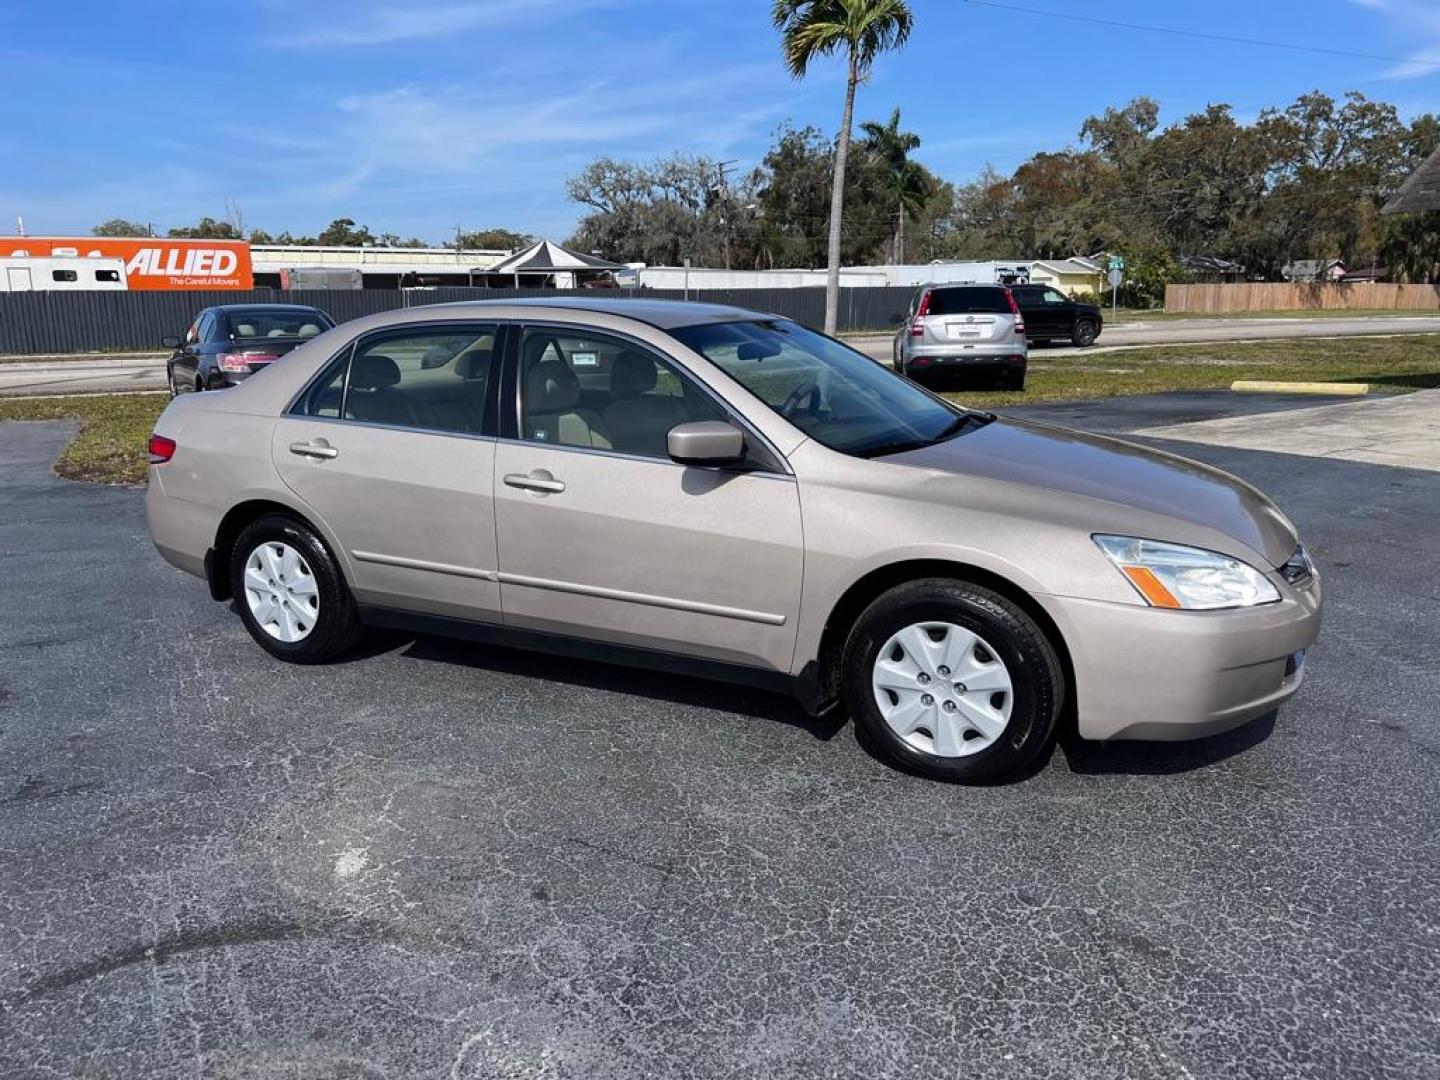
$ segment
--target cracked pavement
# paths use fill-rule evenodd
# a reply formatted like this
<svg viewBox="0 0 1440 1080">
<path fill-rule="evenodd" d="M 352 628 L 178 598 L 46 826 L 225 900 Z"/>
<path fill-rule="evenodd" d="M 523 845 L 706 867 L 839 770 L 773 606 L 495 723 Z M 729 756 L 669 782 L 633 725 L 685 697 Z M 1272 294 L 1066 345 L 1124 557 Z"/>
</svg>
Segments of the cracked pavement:
<svg viewBox="0 0 1440 1080">
<path fill-rule="evenodd" d="M 4 1077 L 1182 1077 L 1440 1076 L 1440 670 L 1433 568 L 1440 550 L 1440 473 L 1198 445 L 1168 447 L 1233 470 L 1270 492 L 1301 528 L 1327 580 L 1327 624 L 1299 697 L 1276 716 L 1199 744 L 1062 745 L 1030 778 L 1008 786 L 957 789 L 891 772 L 858 749 L 849 726 L 810 720 L 784 699 L 744 689 L 424 638 L 373 635 L 354 659 L 322 668 L 285 667 L 252 645 L 236 616 L 152 552 L 139 491 L 70 484 L 48 470 L 73 428 L 0 424 L 0 1068 Z M 1112 400 L 1094 411 L 1099 426 L 1124 427 L 1126 407 Z M 1065 421 L 1084 424 L 1086 407 L 1068 405 Z M 1134 427 L 1156 422 L 1142 402 Z"/>
</svg>

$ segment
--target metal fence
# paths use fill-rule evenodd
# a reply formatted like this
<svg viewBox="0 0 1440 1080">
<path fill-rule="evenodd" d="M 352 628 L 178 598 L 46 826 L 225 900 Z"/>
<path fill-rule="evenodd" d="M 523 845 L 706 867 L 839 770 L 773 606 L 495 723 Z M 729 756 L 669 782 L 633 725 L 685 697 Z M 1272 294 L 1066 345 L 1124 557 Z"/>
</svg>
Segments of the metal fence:
<svg viewBox="0 0 1440 1080">
<path fill-rule="evenodd" d="M 415 291 L 363 290 L 287 291 L 264 289 L 247 291 L 33 292 L 0 294 L 0 354 L 49 354 L 117 350 L 159 350 L 161 337 L 183 334 L 199 310 L 212 305 L 285 302 L 315 305 L 340 322 L 391 309 L 456 301 L 556 295 L 580 296 L 602 302 L 608 298 L 683 299 L 682 290 L 610 290 L 592 293 L 549 290 L 478 289 L 458 287 Z M 786 317 L 818 329 L 823 324 L 824 288 L 689 290 L 688 299 L 739 306 Z M 914 289 L 906 287 L 858 287 L 841 289 L 839 321 L 840 331 L 890 331 L 901 321 Z"/>
</svg>

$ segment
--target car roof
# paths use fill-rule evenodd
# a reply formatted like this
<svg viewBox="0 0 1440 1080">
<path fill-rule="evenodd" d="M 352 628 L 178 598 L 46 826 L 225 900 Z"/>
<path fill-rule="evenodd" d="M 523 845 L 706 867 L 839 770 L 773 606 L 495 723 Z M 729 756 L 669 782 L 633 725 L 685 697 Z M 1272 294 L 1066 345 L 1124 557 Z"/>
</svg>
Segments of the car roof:
<svg viewBox="0 0 1440 1080">
<path fill-rule="evenodd" d="M 635 320 L 662 330 L 666 330 L 708 323 L 772 319 L 780 317 L 729 305 L 665 299 L 585 297 L 538 297 L 488 300 L 470 300 L 424 306 L 430 308 L 483 310 L 496 307 L 547 309 L 607 314 Z M 397 309 L 396 315 L 414 314 L 417 308 Z"/>
<path fill-rule="evenodd" d="M 229 314 L 244 312 L 271 311 L 292 311 L 303 310 L 323 313 L 320 309 L 312 305 L 284 303 L 253 303 L 247 304 L 218 305 L 207 309 L 214 312 Z"/>
<path fill-rule="evenodd" d="M 1002 289 L 1010 287 L 996 282 L 953 281 L 945 282 L 930 282 L 923 287 L 927 289 L 946 288 L 991 288 Z"/>
</svg>

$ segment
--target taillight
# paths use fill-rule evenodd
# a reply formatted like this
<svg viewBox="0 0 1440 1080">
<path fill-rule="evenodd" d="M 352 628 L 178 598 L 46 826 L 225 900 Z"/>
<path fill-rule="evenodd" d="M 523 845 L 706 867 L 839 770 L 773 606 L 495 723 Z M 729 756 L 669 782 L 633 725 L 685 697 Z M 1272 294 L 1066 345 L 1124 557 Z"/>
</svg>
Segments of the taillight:
<svg viewBox="0 0 1440 1080">
<path fill-rule="evenodd" d="M 177 445 L 175 440 L 153 433 L 149 436 L 148 449 L 149 462 L 154 465 L 169 462 L 176 451 Z"/>
<path fill-rule="evenodd" d="M 1011 290 L 1007 287 L 1004 291 L 1011 311 L 1014 318 L 1014 330 L 1017 335 L 1025 335 L 1025 328 L 1023 315 Z"/>
<path fill-rule="evenodd" d="M 217 361 L 221 370 L 236 373 L 244 373 L 249 371 L 251 365 L 268 363 L 280 358 L 276 355 L 253 353 L 220 353 L 217 357 Z"/>
<path fill-rule="evenodd" d="M 928 314 L 930 307 L 932 294 L 927 292 L 922 296 L 919 306 L 911 324 L 910 334 L 914 337 L 924 337 L 924 321 Z"/>
</svg>

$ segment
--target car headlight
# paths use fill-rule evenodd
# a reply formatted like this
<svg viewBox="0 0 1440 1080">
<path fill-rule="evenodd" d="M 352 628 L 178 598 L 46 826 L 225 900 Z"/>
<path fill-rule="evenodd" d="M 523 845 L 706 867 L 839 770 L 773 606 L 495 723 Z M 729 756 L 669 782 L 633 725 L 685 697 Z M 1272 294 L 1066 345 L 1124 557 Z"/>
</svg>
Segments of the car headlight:
<svg viewBox="0 0 1440 1080">
<path fill-rule="evenodd" d="M 1281 597 L 1273 583 L 1259 570 L 1233 557 L 1202 549 L 1125 536 L 1095 535 L 1094 540 L 1150 606 L 1173 609 L 1210 610 L 1256 606 L 1280 601 Z"/>
</svg>

